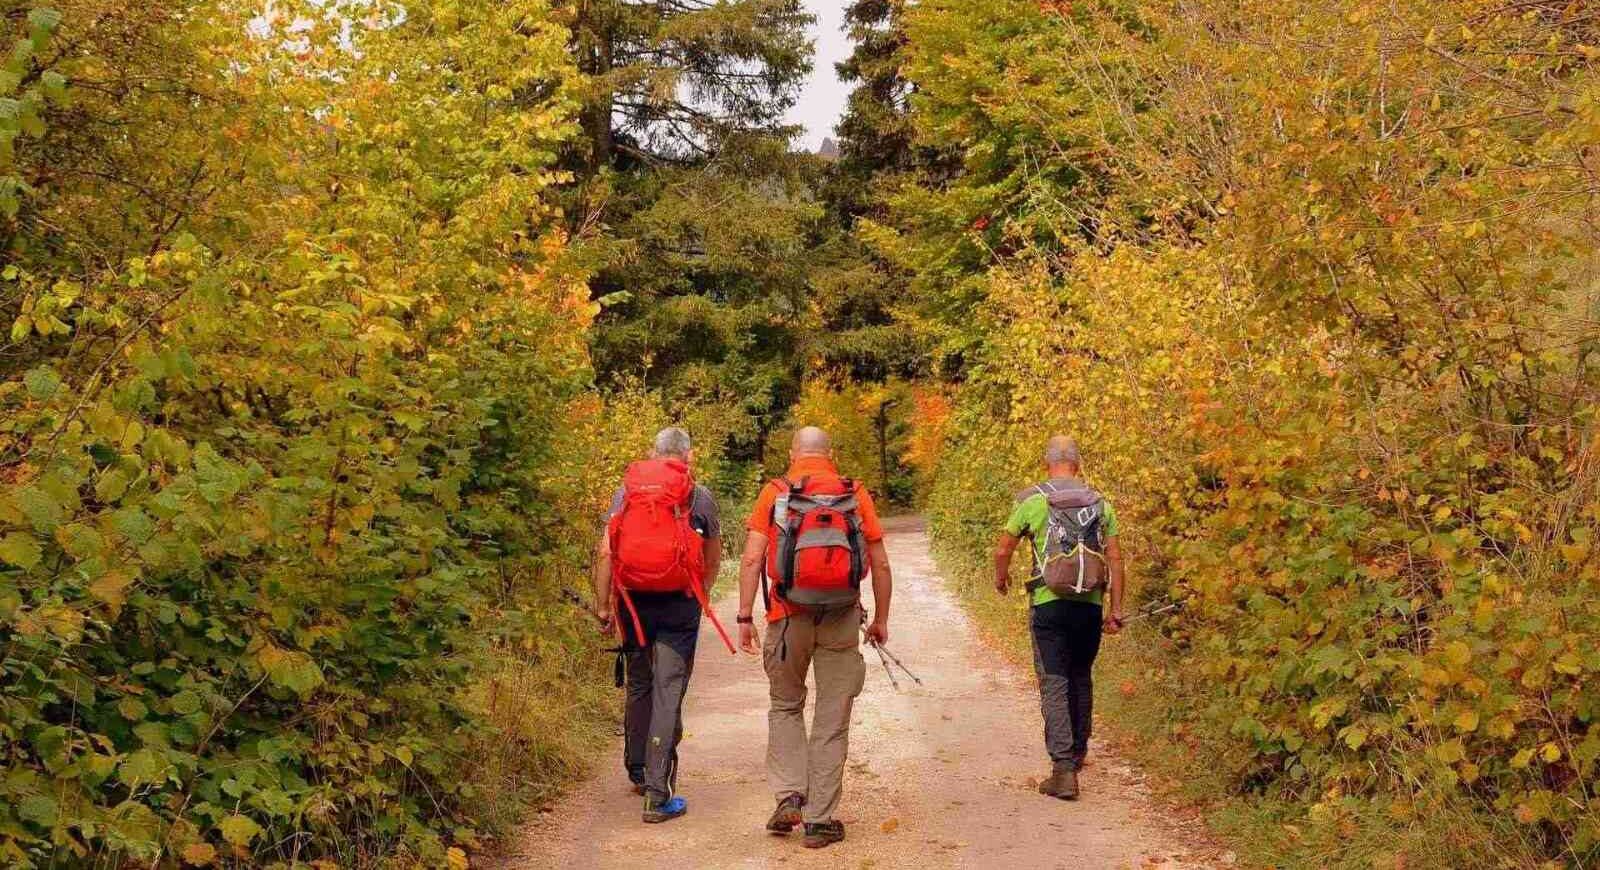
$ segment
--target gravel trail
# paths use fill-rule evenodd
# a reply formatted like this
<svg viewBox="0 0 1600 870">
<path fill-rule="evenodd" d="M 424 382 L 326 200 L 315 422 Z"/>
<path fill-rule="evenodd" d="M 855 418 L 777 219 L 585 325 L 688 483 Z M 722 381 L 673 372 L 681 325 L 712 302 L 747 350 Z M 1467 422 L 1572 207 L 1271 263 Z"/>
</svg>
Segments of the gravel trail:
<svg viewBox="0 0 1600 870">
<path fill-rule="evenodd" d="M 937 573 L 920 520 L 902 517 L 885 523 L 896 586 L 889 647 L 924 681 L 920 687 L 900 676 L 900 692 L 892 688 L 874 652 L 865 648 L 869 678 L 855 709 L 841 819 L 847 827 L 847 840 L 824 850 L 801 849 L 799 832 L 778 838 L 761 829 L 774 804 L 765 779 L 766 681 L 757 658 L 730 657 L 706 622 L 686 708 L 679 789 L 690 805 L 687 816 L 664 824 L 645 825 L 620 763 L 620 738 L 592 775 L 552 812 L 539 815 L 510 846 L 497 865 L 503 870 L 558 868 L 949 868 L 1190 868 L 1222 865 L 1189 825 L 1150 799 L 1137 773 L 1096 740 L 1078 801 L 1064 802 L 1038 795 L 1035 784 L 1048 772 L 1033 678 L 985 647 Z M 726 625 L 733 627 L 734 597 L 727 595 L 718 607 Z"/>
</svg>

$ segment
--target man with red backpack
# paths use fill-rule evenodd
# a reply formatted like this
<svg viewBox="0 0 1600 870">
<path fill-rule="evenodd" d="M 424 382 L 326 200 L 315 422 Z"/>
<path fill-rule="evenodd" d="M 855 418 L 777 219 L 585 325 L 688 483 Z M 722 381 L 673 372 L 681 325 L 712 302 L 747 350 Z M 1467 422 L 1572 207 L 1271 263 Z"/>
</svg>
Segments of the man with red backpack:
<svg viewBox="0 0 1600 870">
<path fill-rule="evenodd" d="M 708 589 L 717 576 L 721 556 L 719 512 L 711 492 L 693 481 L 691 441 L 686 431 L 672 426 L 657 434 L 649 459 L 631 464 L 605 518 L 606 529 L 598 545 L 594 578 L 596 613 L 604 630 L 621 636 L 626 668 L 625 766 L 636 793 L 645 796 L 643 822 L 665 822 L 686 813 L 686 801 L 675 793 L 678 759 L 677 748 L 683 734 L 681 711 L 693 665 L 701 613 L 711 614 L 707 602 Z"/>
<path fill-rule="evenodd" d="M 794 434 L 787 474 L 764 486 L 747 524 L 749 532 L 741 563 L 738 620 L 741 647 L 749 654 L 762 653 L 770 694 L 767 768 L 778 805 L 766 828 L 783 835 L 804 822 L 804 846 L 817 849 L 844 839 L 843 825 L 832 816 L 840 801 L 853 702 L 864 685 L 865 663 L 859 648 L 864 612 L 858 596 L 861 582 L 870 569 L 875 611 L 866 631 L 869 642 L 886 642 L 892 582 L 882 529 L 871 497 L 864 486 L 840 475 L 833 462 L 830 438 L 820 428 L 806 427 Z M 758 584 L 766 584 L 766 640 L 758 649 L 753 610 Z M 815 672 L 816 698 L 809 738 L 804 717 L 807 670 Z"/>
</svg>

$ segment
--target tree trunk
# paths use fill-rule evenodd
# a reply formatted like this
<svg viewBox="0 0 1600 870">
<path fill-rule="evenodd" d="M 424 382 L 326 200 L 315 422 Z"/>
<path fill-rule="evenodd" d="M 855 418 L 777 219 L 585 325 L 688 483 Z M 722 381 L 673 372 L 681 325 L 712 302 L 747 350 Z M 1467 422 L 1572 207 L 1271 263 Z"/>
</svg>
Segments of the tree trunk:
<svg viewBox="0 0 1600 870">
<path fill-rule="evenodd" d="M 893 401 L 881 401 L 874 421 L 878 444 L 880 474 L 879 493 L 886 497 L 889 477 L 887 441 L 887 431 L 889 422 L 888 409 Z"/>
<path fill-rule="evenodd" d="M 590 146 L 588 175 L 594 176 L 610 164 L 614 153 L 612 119 L 614 92 L 608 78 L 613 68 L 614 42 L 613 23 L 603 9 L 607 4 L 601 1 L 581 4 L 574 30 L 582 46 L 579 54 L 581 71 L 590 76 L 594 89 L 581 111 L 581 126 Z"/>
</svg>

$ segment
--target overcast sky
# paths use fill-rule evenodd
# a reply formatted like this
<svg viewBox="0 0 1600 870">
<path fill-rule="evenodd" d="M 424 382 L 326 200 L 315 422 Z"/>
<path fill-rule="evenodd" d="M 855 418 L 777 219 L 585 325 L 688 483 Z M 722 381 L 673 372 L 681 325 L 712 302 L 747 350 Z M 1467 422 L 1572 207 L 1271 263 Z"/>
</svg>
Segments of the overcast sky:
<svg viewBox="0 0 1600 870">
<path fill-rule="evenodd" d="M 810 150 L 815 151 L 825 137 L 834 135 L 833 128 L 842 113 L 849 88 L 837 79 L 834 64 L 849 55 L 851 46 L 843 29 L 843 11 L 849 0 L 805 0 L 804 5 L 817 19 L 810 34 L 815 41 L 814 69 L 796 104 L 788 114 L 788 121 L 806 127 L 800 141 Z"/>
</svg>

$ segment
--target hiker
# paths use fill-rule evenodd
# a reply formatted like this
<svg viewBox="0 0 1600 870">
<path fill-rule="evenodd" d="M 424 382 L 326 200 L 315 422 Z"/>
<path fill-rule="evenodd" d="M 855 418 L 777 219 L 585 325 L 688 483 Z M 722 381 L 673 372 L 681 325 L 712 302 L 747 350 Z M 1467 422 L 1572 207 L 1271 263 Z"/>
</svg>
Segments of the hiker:
<svg viewBox="0 0 1600 870">
<path fill-rule="evenodd" d="M 821 848 L 844 839 L 844 826 L 833 817 L 841 797 L 852 705 L 864 685 L 865 665 L 859 646 L 865 614 L 860 601 L 860 584 L 870 568 L 875 611 L 865 629 L 869 643 L 886 643 L 892 581 L 880 523 L 870 494 L 862 484 L 841 476 L 833 461 L 830 437 L 820 428 L 805 427 L 793 436 L 787 473 L 763 487 L 747 524 L 748 535 L 741 562 L 738 618 L 740 646 L 752 656 L 759 651 L 752 610 L 759 582 L 764 590 L 767 631 L 759 650 L 769 682 L 770 701 L 767 769 L 778 806 L 765 826 L 772 832 L 785 835 L 803 822 L 805 847 Z M 804 717 L 807 669 L 814 671 L 816 694 L 809 738 Z"/>
<path fill-rule="evenodd" d="M 689 434 L 671 426 L 657 433 L 649 459 L 631 463 L 612 501 L 596 553 L 594 583 L 596 614 L 604 631 L 620 637 L 626 676 L 624 765 L 636 793 L 645 796 L 643 822 L 660 823 L 685 814 L 686 800 L 675 793 L 683 702 L 693 666 L 701 614 L 716 618 L 707 605 L 708 589 L 717 576 L 721 556 L 719 511 L 710 490 L 695 484 L 690 468 L 693 456 Z"/>
<path fill-rule="evenodd" d="M 1048 441 L 1044 457 L 1048 479 L 1019 493 L 994 553 L 995 587 L 1002 596 L 1009 591 L 1011 558 L 1022 537 L 1032 541 L 1033 568 L 1025 589 L 1031 598 L 1030 621 L 1035 669 L 1039 683 L 1046 747 L 1052 762 L 1052 772 L 1039 787 L 1040 793 L 1068 800 L 1078 797 L 1078 772 L 1084 765 L 1092 724 L 1092 668 L 1103 634 L 1116 634 L 1123 626 L 1124 567 L 1117 538 L 1118 522 L 1111 503 L 1081 479 L 1081 456 L 1076 442 L 1059 434 Z M 1108 587 L 1111 606 L 1103 608 Z"/>
</svg>

